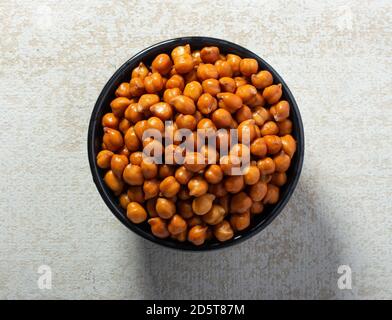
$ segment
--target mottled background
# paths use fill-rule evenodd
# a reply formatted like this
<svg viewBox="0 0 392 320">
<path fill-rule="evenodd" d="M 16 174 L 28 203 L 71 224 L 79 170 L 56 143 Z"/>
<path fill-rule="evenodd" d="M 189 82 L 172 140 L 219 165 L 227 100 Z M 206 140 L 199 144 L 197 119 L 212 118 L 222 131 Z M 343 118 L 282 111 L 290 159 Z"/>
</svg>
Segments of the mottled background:
<svg viewBox="0 0 392 320">
<path fill-rule="evenodd" d="M 37 299 L 53 298 L 78 299 L 152 299 L 189 298 L 309 299 L 392 298 L 392 152 L 391 147 L 392 121 L 392 58 L 392 1 L 122 1 L 0 1 L 0 106 L 1 110 L 0 159 L 0 298 Z M 93 106 L 103 86 L 116 69 L 138 51 L 159 41 L 183 35 L 203 35 L 223 38 L 240 44 L 259 54 L 275 67 L 289 85 L 302 112 L 306 137 L 306 156 L 300 182 L 291 200 L 280 216 L 264 231 L 245 243 L 220 251 L 205 253 L 183 253 L 159 247 L 133 234 L 115 219 L 101 199 L 92 181 L 86 154 L 87 127 Z M 352 290 L 338 290 L 338 265 L 350 265 L 353 275 Z M 53 272 L 52 290 L 38 290 L 38 266 L 48 264 Z"/>
</svg>

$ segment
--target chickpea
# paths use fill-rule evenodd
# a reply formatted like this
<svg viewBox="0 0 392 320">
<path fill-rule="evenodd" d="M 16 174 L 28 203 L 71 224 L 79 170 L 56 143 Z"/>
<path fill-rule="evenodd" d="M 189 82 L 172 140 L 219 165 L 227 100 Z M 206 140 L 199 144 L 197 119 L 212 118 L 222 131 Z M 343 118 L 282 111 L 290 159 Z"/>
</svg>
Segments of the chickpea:
<svg viewBox="0 0 392 320">
<path fill-rule="evenodd" d="M 214 226 L 213 230 L 214 236 L 219 240 L 217 241 L 223 242 L 229 240 L 234 237 L 234 232 L 229 222 L 225 220 Z"/>
<path fill-rule="evenodd" d="M 158 165 L 148 158 L 146 158 L 141 161 L 140 165 L 142 173 L 145 179 L 152 179 L 158 176 Z"/>
<path fill-rule="evenodd" d="M 130 87 L 130 83 L 126 82 L 122 82 L 124 83 L 121 83 L 117 89 L 116 88 L 115 95 L 117 97 L 122 97 L 131 98 Z"/>
<path fill-rule="evenodd" d="M 235 93 L 236 89 L 236 84 L 233 78 L 229 77 L 223 77 L 219 79 L 220 87 L 221 85 L 221 90 L 222 92 L 226 92 Z"/>
<path fill-rule="evenodd" d="M 211 118 L 213 122 L 216 126 L 218 128 L 227 128 L 231 126 L 233 119 L 230 112 L 227 110 L 222 108 L 218 108 L 217 110 L 213 112 Z"/>
<path fill-rule="evenodd" d="M 125 118 L 124 118 L 120 121 L 119 125 L 119 129 L 121 132 L 121 133 L 125 135 L 127 131 L 131 126 L 131 125 L 130 121 Z"/>
<path fill-rule="evenodd" d="M 262 136 L 271 135 L 276 135 L 279 133 L 279 129 L 277 125 L 274 121 L 268 121 L 262 126 L 260 131 Z"/>
<path fill-rule="evenodd" d="M 242 107 L 243 103 L 241 97 L 235 94 L 228 92 L 222 92 L 224 93 L 219 93 L 217 94 L 217 98 L 221 100 L 220 101 L 219 106 L 223 108 L 228 110 L 231 114 L 235 112 Z"/>
<path fill-rule="evenodd" d="M 230 223 L 232 227 L 235 231 L 241 231 L 249 227 L 250 223 L 250 213 L 251 212 L 247 211 L 246 212 L 238 214 L 233 214 L 230 218 Z"/>
<path fill-rule="evenodd" d="M 244 85 L 249 84 L 246 78 L 244 77 L 236 77 L 234 78 L 235 84 L 237 88 Z"/>
<path fill-rule="evenodd" d="M 268 184 L 267 187 L 267 192 L 263 200 L 263 203 L 266 204 L 274 204 L 278 202 L 279 198 L 279 188 L 276 186 L 272 184 Z"/>
<path fill-rule="evenodd" d="M 272 178 L 272 174 L 268 174 L 264 175 L 261 175 L 260 177 L 260 181 L 264 183 L 268 183 L 267 184 L 271 182 Z"/>
<path fill-rule="evenodd" d="M 267 192 L 267 184 L 261 181 L 258 182 L 250 187 L 249 189 L 249 193 L 248 193 L 251 199 L 256 202 L 259 201 L 263 200 Z"/>
<path fill-rule="evenodd" d="M 124 144 L 124 140 L 122 134 L 117 130 L 106 127 L 104 127 L 103 143 L 104 143 L 107 149 L 111 151 L 115 151 L 121 148 Z"/>
<path fill-rule="evenodd" d="M 139 97 L 145 93 L 144 80 L 143 78 L 138 77 L 136 78 L 132 78 L 130 81 L 130 89 L 129 87 L 130 95 L 133 97 Z"/>
<path fill-rule="evenodd" d="M 225 216 L 225 211 L 223 207 L 217 204 L 213 204 L 211 208 L 206 214 L 202 215 L 201 219 L 206 223 L 210 225 L 216 225 L 221 222 L 222 222 Z"/>
<path fill-rule="evenodd" d="M 199 111 L 203 114 L 208 114 L 216 110 L 217 106 L 217 100 L 209 93 L 204 93 L 198 98 L 197 103 L 197 107 Z"/>
<path fill-rule="evenodd" d="M 136 134 L 134 127 L 130 127 L 127 131 L 124 137 L 124 140 L 125 144 L 129 151 L 133 152 L 138 150 L 140 146 L 140 141 L 137 135 Z"/>
<path fill-rule="evenodd" d="M 263 212 L 264 208 L 264 206 L 262 202 L 260 201 L 256 201 L 258 202 L 253 202 L 251 207 L 250 209 L 250 213 L 253 214 L 259 214 Z"/>
<path fill-rule="evenodd" d="M 192 217 L 194 215 L 192 207 L 192 204 L 191 200 L 187 199 L 188 200 L 181 200 L 177 202 L 177 211 L 184 219 L 188 219 Z"/>
<path fill-rule="evenodd" d="M 233 213 L 243 213 L 249 210 L 252 204 L 252 200 L 245 192 L 241 192 L 237 194 L 236 194 L 231 198 L 230 207 L 230 212 Z"/>
<path fill-rule="evenodd" d="M 260 177 L 260 172 L 258 168 L 258 167 L 253 165 L 248 167 L 244 170 L 244 178 L 245 184 L 250 185 L 257 183 Z"/>
<path fill-rule="evenodd" d="M 285 136 L 281 137 L 282 147 L 283 151 L 291 158 L 292 158 L 296 150 L 296 142 L 292 136 L 290 135 L 283 135 Z"/>
<path fill-rule="evenodd" d="M 282 121 L 277 123 L 277 124 L 279 128 L 279 135 L 282 136 L 289 134 L 291 134 L 292 130 L 292 121 L 290 119 L 286 119 Z"/>
<path fill-rule="evenodd" d="M 151 180 L 145 180 L 143 184 L 144 199 L 146 200 L 154 198 L 159 195 L 159 182 L 157 179 L 153 179 Z"/>
<path fill-rule="evenodd" d="M 231 65 L 226 61 L 221 60 L 217 60 L 215 63 L 215 66 L 219 75 L 219 78 L 225 77 L 229 77 L 231 78 L 233 74 L 231 67 Z"/>
<path fill-rule="evenodd" d="M 197 126 L 197 122 L 194 116 L 189 114 L 187 115 L 179 114 L 177 118 L 176 119 L 176 124 L 179 130 L 180 129 L 184 129 L 182 128 L 188 129 L 192 131 L 195 130 L 196 126 Z"/>
<path fill-rule="evenodd" d="M 246 120 L 242 122 L 239 124 L 237 129 L 238 133 L 238 141 L 243 143 L 249 139 L 249 143 L 251 143 L 256 137 L 256 131 L 254 121 L 253 119 L 249 119 L 251 120 Z"/>
<path fill-rule="evenodd" d="M 277 103 L 270 108 L 270 112 L 276 121 L 279 122 L 284 120 L 288 118 L 290 113 L 290 107 L 289 103 L 285 100 L 282 100 Z"/>
<path fill-rule="evenodd" d="M 245 104 L 252 100 L 256 95 L 257 94 L 257 90 L 254 86 L 249 84 L 247 84 L 237 87 L 236 92 L 235 94 L 240 97 Z"/>
<path fill-rule="evenodd" d="M 169 73 L 172 67 L 172 62 L 169 56 L 169 55 L 163 53 L 156 56 L 152 63 L 152 68 L 153 72 L 157 72 L 163 75 L 165 75 Z"/>
<path fill-rule="evenodd" d="M 194 68 L 194 64 L 192 56 L 189 54 L 184 54 L 173 59 L 174 61 L 174 67 L 177 73 L 182 74 L 188 73 L 189 72 Z"/>
<path fill-rule="evenodd" d="M 110 165 L 111 169 L 116 176 L 120 178 L 122 177 L 123 172 L 125 168 L 128 164 L 128 159 L 126 156 L 122 155 L 114 154 L 111 159 L 111 163 Z"/>
<path fill-rule="evenodd" d="M 159 169 L 158 174 L 159 178 L 164 179 L 170 176 L 173 176 L 174 174 L 174 170 L 173 166 L 167 165 L 168 164 L 163 164 L 159 166 Z"/>
<path fill-rule="evenodd" d="M 146 92 L 150 94 L 158 92 L 162 90 L 163 88 L 164 82 L 163 84 L 163 79 L 160 73 L 156 72 L 153 73 L 144 78 L 144 87 Z"/>
<path fill-rule="evenodd" d="M 280 99 L 282 95 L 282 85 L 280 84 L 276 85 L 272 85 L 267 87 L 263 90 L 263 96 L 268 103 L 268 104 L 272 105 L 278 102 Z"/>
<path fill-rule="evenodd" d="M 234 145 L 233 145 L 230 150 L 229 155 L 234 156 L 236 156 L 241 159 L 245 157 L 249 157 L 250 156 L 250 152 L 249 147 L 245 144 L 238 143 Z"/>
<path fill-rule="evenodd" d="M 184 231 L 178 234 L 174 235 L 173 234 L 170 236 L 174 239 L 175 239 L 180 242 L 185 242 L 187 239 L 187 230 L 184 230 Z"/>
<path fill-rule="evenodd" d="M 164 125 L 163 121 L 159 118 L 154 116 L 152 117 L 150 117 L 147 121 L 147 129 L 153 129 L 157 130 L 162 133 L 163 133 L 165 128 Z"/>
<path fill-rule="evenodd" d="M 197 66 L 201 63 L 203 62 L 201 58 L 201 54 L 200 50 L 195 50 L 191 53 L 194 63 L 194 65 Z"/>
<path fill-rule="evenodd" d="M 164 198 L 158 198 L 156 202 L 156 206 L 155 208 L 157 213 L 161 218 L 166 219 L 170 219 L 176 212 L 176 208 L 175 204 L 172 200 Z"/>
<path fill-rule="evenodd" d="M 123 172 L 123 180 L 128 184 L 132 186 L 139 186 L 143 185 L 144 181 L 144 177 L 140 166 L 131 164 L 128 164 L 125 168 Z"/>
<path fill-rule="evenodd" d="M 263 137 L 266 144 L 267 145 L 267 149 L 269 154 L 275 154 L 279 152 L 281 150 L 282 146 L 282 142 L 280 137 L 275 135 L 267 135 Z"/>
<path fill-rule="evenodd" d="M 188 237 L 188 241 L 192 242 L 193 244 L 198 246 L 203 244 L 205 241 L 207 237 L 207 233 L 208 227 L 206 226 L 195 225 L 189 230 Z"/>
<path fill-rule="evenodd" d="M 97 158 L 97 163 L 98 167 L 103 168 L 101 169 L 106 169 L 110 168 L 111 159 L 113 155 L 113 152 L 108 150 L 102 150 L 98 153 Z"/>
<path fill-rule="evenodd" d="M 185 54 L 191 54 L 191 48 L 189 44 L 187 44 L 183 46 L 178 46 L 176 47 L 172 50 L 171 55 L 172 59 L 175 60 L 176 58 Z"/>
<path fill-rule="evenodd" d="M 180 215 L 176 214 L 171 218 L 169 225 L 168 226 L 168 231 L 173 235 L 177 235 L 183 233 L 187 228 L 187 224 L 186 222 Z"/>
<path fill-rule="evenodd" d="M 273 160 L 275 164 L 275 171 L 280 172 L 286 172 L 288 169 L 290 165 L 291 159 L 287 154 L 282 151 L 273 158 Z"/>
<path fill-rule="evenodd" d="M 165 221 L 159 217 L 153 217 L 148 220 L 148 224 L 149 223 L 151 227 L 151 231 L 153 235 L 159 238 L 165 238 L 169 237 L 170 233 L 169 232 Z"/>
<path fill-rule="evenodd" d="M 254 73 L 251 77 L 251 81 L 254 86 L 258 89 L 263 89 L 273 84 L 273 78 L 272 74 L 268 71 L 267 70 L 263 70 L 255 74 Z"/>
<path fill-rule="evenodd" d="M 145 210 L 139 203 L 135 202 L 130 202 L 127 207 L 127 218 L 133 222 L 133 223 L 138 224 L 144 222 L 147 218 L 147 213 Z"/>
<path fill-rule="evenodd" d="M 184 96 L 186 96 L 192 99 L 196 102 L 202 94 L 203 93 L 203 89 L 201 85 L 198 81 L 192 81 L 188 83 L 187 83 L 183 92 Z"/>
<path fill-rule="evenodd" d="M 215 199 L 215 195 L 207 193 L 203 195 L 194 199 L 192 203 L 192 209 L 195 214 L 199 215 L 203 215 L 210 211 L 211 207 L 212 209 L 213 202 Z"/>
<path fill-rule="evenodd" d="M 171 119 L 173 115 L 173 111 L 171 105 L 165 102 L 158 102 L 150 107 L 150 110 L 152 114 L 156 117 L 157 117 L 163 121 L 165 121 Z"/>
<path fill-rule="evenodd" d="M 267 146 L 264 140 L 264 138 L 257 138 L 251 143 L 250 148 L 250 152 L 255 156 L 261 158 L 265 157 L 267 153 Z"/>
<path fill-rule="evenodd" d="M 213 164 L 211 165 L 210 165 L 206 171 L 205 170 L 204 176 L 207 182 L 211 184 L 215 184 L 221 182 L 223 178 L 223 172 L 220 166 L 221 165 Z"/>
<path fill-rule="evenodd" d="M 198 80 L 197 77 L 197 71 L 196 69 L 192 69 L 191 71 L 184 75 L 185 79 L 185 84 L 187 84 L 193 81 L 197 81 Z"/>
<path fill-rule="evenodd" d="M 141 62 L 137 67 L 133 69 L 131 76 L 133 78 L 141 78 L 143 79 L 148 75 L 149 71 L 147 67 Z"/>
<path fill-rule="evenodd" d="M 184 114 L 194 114 L 196 110 L 195 104 L 193 100 L 192 99 L 188 97 L 183 95 L 180 95 L 175 97 L 171 100 L 170 104 L 174 106 L 177 111 L 178 112 Z"/>
<path fill-rule="evenodd" d="M 279 187 L 283 186 L 287 181 L 287 176 L 285 172 L 276 172 L 272 174 L 272 176 L 271 183 Z"/>
<path fill-rule="evenodd" d="M 235 168 L 239 168 L 241 163 L 241 162 L 240 158 L 236 155 L 232 154 L 230 154 L 221 157 L 219 163 L 222 170 L 224 174 L 229 175 L 230 175 L 233 173 L 233 169 Z"/>
<path fill-rule="evenodd" d="M 212 64 L 200 64 L 197 70 L 197 76 L 200 81 L 203 81 L 207 79 L 218 79 L 219 77 L 218 71 L 217 71 L 216 67 Z"/>
<path fill-rule="evenodd" d="M 188 152 L 185 157 L 184 162 L 184 167 L 188 170 L 192 172 L 198 172 L 206 167 L 206 163 L 205 158 L 201 153 L 195 152 Z"/>
<path fill-rule="evenodd" d="M 257 73 L 258 69 L 258 61 L 252 58 L 245 58 L 241 60 L 240 65 L 240 71 L 243 75 L 248 77 L 252 75 Z"/>
<path fill-rule="evenodd" d="M 129 203 L 131 202 L 127 194 L 128 193 L 122 193 L 119 198 L 119 202 L 121 207 L 126 210 Z"/>
<path fill-rule="evenodd" d="M 261 106 L 255 108 L 253 113 L 252 117 L 255 121 L 255 124 L 258 126 L 262 126 L 266 121 L 271 120 L 272 117 L 268 110 Z"/>
<path fill-rule="evenodd" d="M 104 180 L 107 186 L 117 195 L 119 195 L 121 192 L 124 186 L 124 185 L 123 181 L 114 174 L 112 170 L 108 170 L 110 171 L 107 171 L 104 177 Z"/>
<path fill-rule="evenodd" d="M 169 89 L 178 88 L 182 91 L 184 90 L 185 82 L 184 84 L 184 79 L 181 75 L 175 74 L 168 79 L 166 83 L 166 89 Z"/>
<path fill-rule="evenodd" d="M 143 160 L 143 152 L 139 151 L 135 151 L 137 152 L 133 152 L 129 157 L 130 163 L 135 165 L 139 165 L 140 166 Z"/>
<path fill-rule="evenodd" d="M 226 61 L 230 64 L 233 74 L 234 75 L 238 75 L 240 71 L 240 64 L 242 59 L 237 55 L 233 54 L 227 54 L 226 59 Z"/>
<path fill-rule="evenodd" d="M 104 127 L 108 127 L 114 129 L 118 129 L 119 123 L 119 118 L 117 117 L 112 113 L 107 113 L 103 116 L 102 121 L 102 126 Z"/>
<path fill-rule="evenodd" d="M 142 186 L 129 186 L 127 191 L 127 195 L 131 202 L 133 202 L 144 203 L 145 197 Z"/>
<path fill-rule="evenodd" d="M 200 176 L 195 176 L 197 177 L 193 177 L 188 183 L 189 194 L 192 196 L 197 197 L 199 197 L 207 193 L 208 189 L 208 184 L 204 178 Z"/>
<path fill-rule="evenodd" d="M 133 101 L 125 97 L 116 97 L 110 104 L 110 106 L 112 110 L 112 113 L 117 117 L 122 117 L 126 108 L 130 105 Z"/>
<path fill-rule="evenodd" d="M 220 84 L 218 80 L 216 79 L 207 79 L 202 82 L 202 86 L 204 93 L 208 93 L 212 95 L 212 96 L 216 96 L 219 92 L 220 94 Z"/>
<path fill-rule="evenodd" d="M 176 179 L 179 183 L 184 185 L 188 183 L 189 181 L 193 176 L 193 172 L 190 171 L 185 168 L 185 166 L 182 166 L 178 168 L 175 173 L 175 177 Z"/>
<path fill-rule="evenodd" d="M 271 174 L 275 172 L 275 163 L 271 158 L 267 157 L 267 158 L 262 159 L 257 162 L 257 167 L 259 168 L 261 175 L 266 175 Z"/>
<path fill-rule="evenodd" d="M 222 181 L 216 184 L 211 184 L 209 185 L 209 189 L 208 191 L 212 194 L 213 194 L 218 198 L 226 196 L 228 193 Z"/>
<path fill-rule="evenodd" d="M 139 121 L 143 120 L 144 115 L 143 114 L 143 113 L 139 111 L 139 107 L 138 103 L 131 103 L 127 108 L 124 113 L 124 118 L 131 122 L 133 124 L 138 122 Z"/>
<path fill-rule="evenodd" d="M 246 120 L 252 119 L 252 111 L 248 106 L 244 105 L 239 109 L 237 110 L 235 114 L 235 118 L 238 123 L 240 123 Z"/>
<path fill-rule="evenodd" d="M 226 190 L 230 193 L 237 193 L 241 191 L 244 187 L 244 185 L 245 185 L 243 176 L 229 176 L 224 179 L 224 185 Z"/>
<path fill-rule="evenodd" d="M 252 108 L 259 107 L 264 107 L 266 103 L 266 102 L 264 98 L 260 92 L 258 92 L 248 101 L 247 102 L 248 106 Z"/>
<path fill-rule="evenodd" d="M 180 96 L 182 92 L 181 91 L 179 88 L 174 88 L 170 89 L 166 89 L 163 94 L 163 99 L 165 103 L 171 104 L 171 102 L 175 97 Z"/>
<path fill-rule="evenodd" d="M 218 47 L 210 46 L 212 47 L 204 47 L 200 52 L 200 56 L 201 60 L 205 63 L 215 63 L 220 57 L 220 52 Z"/>
<path fill-rule="evenodd" d="M 171 176 L 164 178 L 160 184 L 159 188 L 164 197 L 170 198 L 175 196 L 179 191 L 180 189 L 180 185 L 177 181 L 174 176 Z"/>
<path fill-rule="evenodd" d="M 142 111 L 144 111 L 149 110 L 151 106 L 161 101 L 158 95 L 156 94 L 143 94 L 139 99 L 138 104 L 140 107 Z"/>
</svg>

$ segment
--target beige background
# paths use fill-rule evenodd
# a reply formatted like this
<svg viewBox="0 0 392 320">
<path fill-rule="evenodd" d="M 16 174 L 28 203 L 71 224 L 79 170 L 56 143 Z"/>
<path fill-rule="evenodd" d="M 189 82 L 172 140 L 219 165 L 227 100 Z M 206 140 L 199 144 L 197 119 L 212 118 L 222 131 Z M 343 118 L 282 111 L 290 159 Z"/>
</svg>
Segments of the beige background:
<svg viewBox="0 0 392 320">
<path fill-rule="evenodd" d="M 0 298 L 112 299 L 227 298 L 273 299 L 392 298 L 392 153 L 391 149 L 392 117 L 391 72 L 392 32 L 392 1 L 229 1 L 87 1 L 0 1 L 0 106 L 1 110 L 0 159 Z M 306 136 L 306 156 L 301 180 L 291 200 L 280 216 L 263 232 L 243 244 L 221 251 L 206 253 L 183 253 L 159 247 L 131 233 L 115 219 L 103 203 L 91 179 L 86 152 L 87 129 L 90 113 L 101 89 L 115 70 L 136 52 L 159 41 L 183 35 L 203 35 L 223 38 L 240 44 L 263 56 L 284 77 L 296 98 L 302 113 Z M 353 273 L 353 290 L 338 290 L 338 265 L 350 265 Z M 53 272 L 53 290 L 38 290 L 38 266 L 48 264 Z"/>
</svg>

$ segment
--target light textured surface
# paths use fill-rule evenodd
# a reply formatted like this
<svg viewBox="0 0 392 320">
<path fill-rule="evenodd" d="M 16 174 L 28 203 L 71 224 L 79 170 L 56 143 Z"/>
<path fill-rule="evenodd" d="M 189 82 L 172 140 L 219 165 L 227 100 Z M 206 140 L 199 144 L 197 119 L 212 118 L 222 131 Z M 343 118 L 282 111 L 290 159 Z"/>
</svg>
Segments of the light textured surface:
<svg viewBox="0 0 392 320">
<path fill-rule="evenodd" d="M 233 1 L 172 1 L 67 1 L 10 1 L 0 0 L 0 100 L 2 131 L 0 135 L 1 154 L 0 189 L 0 298 L 112 299 L 227 298 L 273 299 L 392 298 L 392 152 L 390 148 L 392 131 L 392 29 L 392 1 Z M 159 247 L 134 235 L 118 222 L 105 206 L 92 182 L 86 154 L 87 128 L 90 114 L 97 97 L 107 80 L 120 65 L 138 51 L 158 41 L 184 35 L 205 35 L 223 38 L 241 44 L 265 58 L 285 79 L 297 100 L 303 116 L 306 138 L 306 156 L 301 180 L 290 202 L 283 212 L 266 230 L 245 243 L 222 251 L 206 253 L 183 253 Z M 39 290 L 37 267 L 48 264 L 53 272 L 53 290 Z M 352 290 L 338 290 L 338 265 L 349 265 L 353 273 Z"/>
</svg>

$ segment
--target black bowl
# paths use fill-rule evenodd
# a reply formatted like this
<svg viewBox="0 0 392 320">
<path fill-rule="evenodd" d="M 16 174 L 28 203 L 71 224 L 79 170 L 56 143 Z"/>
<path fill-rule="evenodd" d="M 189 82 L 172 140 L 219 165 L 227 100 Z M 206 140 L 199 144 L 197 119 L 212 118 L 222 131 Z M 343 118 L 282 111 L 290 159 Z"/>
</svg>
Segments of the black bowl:
<svg viewBox="0 0 392 320">
<path fill-rule="evenodd" d="M 91 116 L 88 133 L 88 156 L 93 179 L 101 196 L 114 215 L 126 226 L 131 230 L 149 240 L 164 246 L 176 249 L 199 251 L 222 248 L 237 244 L 249 238 L 264 229 L 282 210 L 291 196 L 298 182 L 302 167 L 304 155 L 304 137 L 303 126 L 299 110 L 292 94 L 280 75 L 268 64 L 254 53 L 236 44 L 220 39 L 205 37 L 182 37 L 161 42 L 143 50 L 131 58 L 118 69 L 106 84 L 98 98 Z M 217 46 L 224 53 L 233 53 L 245 58 L 253 58 L 257 60 L 261 69 L 268 70 L 273 75 L 274 83 L 282 83 L 283 98 L 289 102 L 291 107 L 291 119 L 293 123 L 293 135 L 297 142 L 297 150 L 292 160 L 291 165 L 287 173 L 287 183 L 281 188 L 280 199 L 276 205 L 266 207 L 262 214 L 254 217 L 249 228 L 237 234 L 230 240 L 222 243 L 215 240 L 207 242 L 200 247 L 187 242 L 182 243 L 169 239 L 159 239 L 152 235 L 147 222 L 138 225 L 134 224 L 127 219 L 125 211 L 120 206 L 117 199 L 103 181 L 104 170 L 100 169 L 96 163 L 96 156 L 100 149 L 103 133 L 101 122 L 102 117 L 106 112 L 110 112 L 110 104 L 117 86 L 122 82 L 129 81 L 131 70 L 137 66 L 141 61 L 147 64 L 151 63 L 153 58 L 160 53 L 170 53 L 174 47 L 190 43 L 192 49 L 200 49 L 205 46 Z"/>
</svg>

